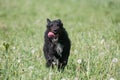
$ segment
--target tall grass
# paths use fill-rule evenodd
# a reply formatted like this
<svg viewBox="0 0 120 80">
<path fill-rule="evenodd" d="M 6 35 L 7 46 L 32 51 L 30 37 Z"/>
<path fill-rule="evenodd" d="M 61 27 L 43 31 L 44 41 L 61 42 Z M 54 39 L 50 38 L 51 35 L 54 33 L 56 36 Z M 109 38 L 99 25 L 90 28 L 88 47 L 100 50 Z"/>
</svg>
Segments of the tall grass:
<svg viewBox="0 0 120 80">
<path fill-rule="evenodd" d="M 119 80 L 120 70 L 120 0 L 48 0 L 50 1 L 44 0 L 18 0 L 20 1 L 14 0 L 0 0 L 0 80 Z M 44 40 L 43 38 L 46 27 L 46 18 L 55 19 L 60 18 L 63 22 L 65 27 L 69 34 L 72 43 L 71 52 L 68 64 L 65 69 L 64 73 L 59 72 L 55 69 L 47 69 L 45 66 L 45 61 L 42 49 Z"/>
</svg>

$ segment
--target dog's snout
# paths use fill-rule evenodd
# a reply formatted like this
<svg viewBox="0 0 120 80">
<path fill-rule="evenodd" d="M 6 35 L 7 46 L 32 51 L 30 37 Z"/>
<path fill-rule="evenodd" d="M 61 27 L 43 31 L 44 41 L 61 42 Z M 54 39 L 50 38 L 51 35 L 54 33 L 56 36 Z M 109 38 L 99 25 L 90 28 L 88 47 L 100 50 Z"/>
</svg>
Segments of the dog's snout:
<svg viewBox="0 0 120 80">
<path fill-rule="evenodd" d="M 58 27 L 51 27 L 51 31 L 56 34 L 57 32 L 58 34 L 59 28 Z"/>
</svg>

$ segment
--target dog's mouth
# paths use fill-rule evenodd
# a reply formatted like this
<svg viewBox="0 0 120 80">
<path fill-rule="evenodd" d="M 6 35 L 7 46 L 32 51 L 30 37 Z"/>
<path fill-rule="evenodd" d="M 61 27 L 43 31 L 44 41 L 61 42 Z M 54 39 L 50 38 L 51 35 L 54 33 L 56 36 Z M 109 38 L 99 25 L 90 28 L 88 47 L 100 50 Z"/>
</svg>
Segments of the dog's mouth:
<svg viewBox="0 0 120 80">
<path fill-rule="evenodd" d="M 53 32 L 48 32 L 48 36 L 51 40 L 52 38 L 52 42 L 57 42 L 58 40 L 58 34 Z"/>
<path fill-rule="evenodd" d="M 54 38 L 55 36 L 56 35 L 52 32 L 49 32 L 48 35 L 49 38 Z"/>
</svg>

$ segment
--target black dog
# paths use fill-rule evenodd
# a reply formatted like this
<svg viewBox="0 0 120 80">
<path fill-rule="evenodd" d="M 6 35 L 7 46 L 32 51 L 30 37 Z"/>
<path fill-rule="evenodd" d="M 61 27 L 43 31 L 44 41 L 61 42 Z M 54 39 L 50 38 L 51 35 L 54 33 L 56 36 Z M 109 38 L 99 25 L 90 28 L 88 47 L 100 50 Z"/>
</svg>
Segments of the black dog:
<svg viewBox="0 0 120 80">
<path fill-rule="evenodd" d="M 63 24 L 60 19 L 51 21 L 48 19 L 47 20 L 47 28 L 45 32 L 44 39 L 45 43 L 44 41 L 44 49 L 43 47 L 44 54 L 46 61 L 46 66 L 48 67 L 52 66 L 52 69 L 54 65 L 57 65 L 58 66 L 58 70 L 64 70 L 65 66 L 67 65 L 68 59 L 70 53 L 70 49 L 71 45 L 70 40 L 66 31 L 64 27 L 63 28 Z"/>
</svg>

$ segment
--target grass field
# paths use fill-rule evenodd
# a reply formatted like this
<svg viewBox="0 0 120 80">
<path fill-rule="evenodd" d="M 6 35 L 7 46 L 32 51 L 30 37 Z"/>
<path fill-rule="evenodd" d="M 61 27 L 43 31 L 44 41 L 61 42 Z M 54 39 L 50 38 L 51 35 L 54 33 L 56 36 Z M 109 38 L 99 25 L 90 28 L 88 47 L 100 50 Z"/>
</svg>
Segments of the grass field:
<svg viewBox="0 0 120 80">
<path fill-rule="evenodd" d="M 120 0 L 0 0 L 0 80 L 119 80 L 120 78 Z M 52 20 L 57 19 L 61 19 L 63 22 L 65 27 L 69 34 L 72 43 L 71 52 L 68 64 L 65 69 L 63 73 L 57 71 L 56 69 L 52 70 L 45 67 L 45 61 L 42 49 L 44 40 L 44 32 L 46 28 L 46 18 L 50 18 Z"/>
</svg>

